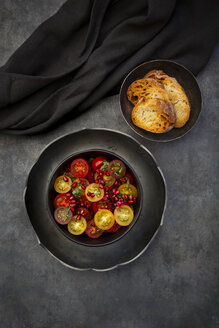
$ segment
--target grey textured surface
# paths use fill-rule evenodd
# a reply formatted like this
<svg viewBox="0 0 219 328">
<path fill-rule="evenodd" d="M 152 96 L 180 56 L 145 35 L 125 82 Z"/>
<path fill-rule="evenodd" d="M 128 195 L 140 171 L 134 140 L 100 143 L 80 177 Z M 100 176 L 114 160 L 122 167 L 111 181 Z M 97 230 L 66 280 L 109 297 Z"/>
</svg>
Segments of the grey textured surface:
<svg viewBox="0 0 219 328">
<path fill-rule="evenodd" d="M 61 126 L 55 130 L 40 136 L 20 137 L 0 135 L 0 203 L 1 213 L 0 238 L 1 242 L 0 255 L 0 326 L 6 328 L 72 327 L 77 328 L 97 327 L 112 328 L 197 328 L 219 328 L 219 267 L 218 184 L 218 125 L 219 49 L 217 49 L 205 69 L 198 77 L 203 97 L 203 110 L 197 124 L 190 133 L 178 141 L 162 144 L 149 142 L 134 134 L 126 124 L 121 115 L 118 95 L 102 101 L 89 111 L 78 118 Z M 153 152 L 167 179 L 169 197 L 164 224 L 159 234 L 145 254 L 131 264 L 109 272 L 102 273 L 73 271 L 63 266 L 45 252 L 38 244 L 31 226 L 25 214 L 22 196 L 27 175 L 35 160 L 46 145 L 55 138 L 69 132 L 85 127 L 104 127 L 120 130 L 133 136 Z M 64 0 L 0 0 L 0 65 L 4 63 L 12 52 L 28 37 L 38 24 L 54 12 Z"/>
</svg>

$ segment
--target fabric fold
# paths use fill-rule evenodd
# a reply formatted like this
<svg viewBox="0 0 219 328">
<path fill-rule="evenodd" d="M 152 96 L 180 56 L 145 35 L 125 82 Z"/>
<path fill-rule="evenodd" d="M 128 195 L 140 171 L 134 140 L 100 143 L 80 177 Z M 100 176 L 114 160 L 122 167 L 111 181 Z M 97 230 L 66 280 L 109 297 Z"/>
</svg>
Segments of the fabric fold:
<svg viewBox="0 0 219 328">
<path fill-rule="evenodd" d="M 36 30 L 12 56 L 4 66 L 0 68 L 0 130 L 5 133 L 24 134 L 39 133 L 54 126 L 65 119 L 73 119 L 108 94 L 118 90 L 124 77 L 136 66 L 148 60 L 155 59 L 172 59 L 184 65 L 196 75 L 207 62 L 217 42 L 219 29 L 217 14 L 219 7 L 219 2 L 215 0 L 210 1 L 188 0 L 166 0 L 164 4 L 163 0 L 140 0 L 136 1 L 124 0 L 91 0 L 84 0 L 79 2 L 75 0 L 68 0 L 57 13 L 39 26 Z"/>
</svg>

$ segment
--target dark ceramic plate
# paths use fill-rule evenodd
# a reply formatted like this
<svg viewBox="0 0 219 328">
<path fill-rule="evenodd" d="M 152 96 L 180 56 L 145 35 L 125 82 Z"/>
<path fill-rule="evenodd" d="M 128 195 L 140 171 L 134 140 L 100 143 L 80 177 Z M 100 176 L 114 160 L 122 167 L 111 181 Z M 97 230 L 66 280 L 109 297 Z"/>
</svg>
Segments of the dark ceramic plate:
<svg viewBox="0 0 219 328">
<path fill-rule="evenodd" d="M 130 72 L 124 80 L 120 92 L 120 102 L 122 113 L 126 121 L 131 128 L 137 133 L 143 137 L 152 141 L 165 142 L 169 141 L 174 140 L 183 136 L 193 127 L 197 120 L 201 111 L 202 102 L 200 89 L 198 85 L 197 81 L 193 74 L 187 69 L 183 66 L 179 64 L 172 61 L 166 60 L 153 60 L 142 64 Z M 181 128 L 174 128 L 166 133 L 158 134 L 149 132 L 136 126 L 132 122 L 131 116 L 133 105 L 129 101 L 127 97 L 127 91 L 130 84 L 136 80 L 144 77 L 150 70 L 163 70 L 167 74 L 172 77 L 176 78 L 179 83 L 183 88 L 188 98 L 191 108 L 190 117 L 187 123 Z"/>
<path fill-rule="evenodd" d="M 44 150 L 35 164 L 32 168 L 28 177 L 27 183 L 24 195 L 27 212 L 32 225 L 36 233 L 40 245 L 47 249 L 49 253 L 62 263 L 74 269 L 85 270 L 91 269 L 99 271 L 109 270 L 121 265 L 127 264 L 140 256 L 146 249 L 156 234 L 163 220 L 164 212 L 166 204 L 166 184 L 162 173 L 151 153 L 134 139 L 125 134 L 103 129 L 86 129 L 70 134 L 58 139 L 52 143 Z M 133 225 L 126 233 L 103 246 L 93 247 L 94 245 L 83 244 L 69 238 L 56 227 L 50 213 L 48 204 L 50 188 L 58 167 L 62 164 L 64 159 L 71 158 L 77 154 L 83 152 L 103 150 L 123 159 L 127 164 L 128 162 L 131 171 L 136 173 L 136 180 L 138 187 L 144 189 L 141 193 L 142 201 L 141 212 Z"/>
</svg>

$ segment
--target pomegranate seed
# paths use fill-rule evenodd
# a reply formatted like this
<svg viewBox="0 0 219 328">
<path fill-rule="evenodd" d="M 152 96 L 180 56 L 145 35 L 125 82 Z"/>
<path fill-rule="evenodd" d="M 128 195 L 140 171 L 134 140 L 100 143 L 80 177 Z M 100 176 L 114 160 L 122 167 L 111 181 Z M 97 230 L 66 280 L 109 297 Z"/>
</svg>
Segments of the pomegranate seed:
<svg viewBox="0 0 219 328">
<path fill-rule="evenodd" d="M 127 195 L 124 196 L 126 201 L 127 200 L 129 199 L 129 196 Z"/>
<path fill-rule="evenodd" d="M 95 172 L 100 173 L 100 170 L 98 169 L 95 170 L 97 171 Z"/>
<path fill-rule="evenodd" d="M 73 200 L 70 200 L 71 205 L 72 204 L 76 203 L 76 200 L 72 199 Z"/>
<path fill-rule="evenodd" d="M 80 220 L 81 219 L 81 215 L 79 215 L 81 214 L 77 215 L 77 220 Z"/>
<path fill-rule="evenodd" d="M 120 208 L 120 206 L 116 206 L 116 209 Z"/>
<path fill-rule="evenodd" d="M 118 201 L 119 200 L 118 197 L 115 197 L 115 200 Z"/>
<path fill-rule="evenodd" d="M 76 206 L 76 204 L 70 204 L 70 206 L 71 208 Z"/>
<path fill-rule="evenodd" d="M 86 194 L 89 196 L 91 196 L 91 193 L 89 192 Z"/>
<path fill-rule="evenodd" d="M 76 209 L 72 207 L 70 208 L 72 212 L 76 211 L 74 210 Z"/>
<path fill-rule="evenodd" d="M 129 200 L 128 203 L 131 204 L 135 202 L 133 200 Z"/>
<path fill-rule="evenodd" d="M 109 198 L 105 195 L 104 197 L 103 197 L 104 202 L 105 201 Z"/>
<path fill-rule="evenodd" d="M 77 182 L 74 182 L 72 186 L 74 189 L 77 185 Z"/>
<path fill-rule="evenodd" d="M 84 204 L 82 203 L 79 205 L 82 207 L 84 207 Z"/>
<path fill-rule="evenodd" d="M 70 200 L 73 200 L 75 198 L 72 196 L 71 195 Z"/>
<path fill-rule="evenodd" d="M 104 185 L 105 185 L 105 181 L 103 180 L 101 180 L 100 183 Z"/>
<path fill-rule="evenodd" d="M 85 210 L 81 210 L 80 214 L 83 216 L 85 216 L 86 212 L 83 211 Z"/>
<path fill-rule="evenodd" d="M 95 180 L 95 183 L 98 184 L 100 182 L 97 180 Z"/>
<path fill-rule="evenodd" d="M 116 193 L 116 189 L 115 189 L 112 190 L 114 195 Z"/>
<path fill-rule="evenodd" d="M 103 173 L 101 172 L 99 174 L 101 178 L 103 175 Z"/>
<path fill-rule="evenodd" d="M 65 176 L 64 175 L 63 179 L 66 183 L 68 180 L 69 179 Z"/>
<path fill-rule="evenodd" d="M 117 196 L 120 192 L 118 189 L 116 192 L 116 194 Z"/>
<path fill-rule="evenodd" d="M 93 193 L 90 194 L 91 197 L 95 197 L 95 194 Z"/>
<path fill-rule="evenodd" d="M 118 181 L 116 181 L 115 184 L 115 186 L 118 186 Z"/>
<path fill-rule="evenodd" d="M 136 196 L 135 198 L 134 196 L 133 201 L 136 202 L 137 200 Z"/>
<path fill-rule="evenodd" d="M 81 188 L 84 190 L 87 188 L 83 185 L 81 185 Z"/>
<path fill-rule="evenodd" d="M 66 196 L 69 197 L 71 196 L 71 193 L 67 193 Z M 73 197 L 73 196 L 72 195 L 72 197 Z M 71 199 L 71 198 L 70 197 L 70 199 Z"/>
<path fill-rule="evenodd" d="M 105 188 L 107 192 L 109 189 L 109 187 L 107 186 Z"/>
<path fill-rule="evenodd" d="M 104 186 L 101 184 L 99 184 L 99 187 L 102 189 L 104 189 Z"/>
<path fill-rule="evenodd" d="M 129 199 L 132 200 L 133 198 L 133 196 L 131 195 L 129 195 Z"/>
<path fill-rule="evenodd" d="M 108 176 L 111 174 L 108 172 L 108 171 L 104 174 Z"/>
<path fill-rule="evenodd" d="M 97 180 L 101 179 L 100 175 L 98 175 L 97 178 Z"/>
<path fill-rule="evenodd" d="M 91 207 L 91 204 L 89 202 L 86 206 L 87 208 Z"/>
</svg>

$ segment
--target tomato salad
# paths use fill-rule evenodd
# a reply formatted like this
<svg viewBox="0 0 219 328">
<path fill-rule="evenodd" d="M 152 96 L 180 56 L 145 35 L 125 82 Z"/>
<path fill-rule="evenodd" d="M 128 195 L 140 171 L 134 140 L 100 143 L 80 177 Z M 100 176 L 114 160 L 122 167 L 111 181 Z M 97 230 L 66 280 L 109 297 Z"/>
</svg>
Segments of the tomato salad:
<svg viewBox="0 0 219 328">
<path fill-rule="evenodd" d="M 90 238 L 95 239 L 100 237 L 104 233 L 114 233 L 119 230 L 122 226 L 127 226 L 131 224 L 134 218 L 134 208 L 138 195 L 137 189 L 134 185 L 134 180 L 132 174 L 128 172 L 126 166 L 121 160 L 117 159 L 111 161 L 106 157 L 102 156 L 98 156 L 94 158 L 78 158 L 72 161 L 70 165 L 65 170 L 62 175 L 57 177 L 54 184 L 54 188 L 57 194 L 54 200 L 54 219 L 61 225 L 66 225 L 69 232 L 74 235 L 80 235 L 84 233 Z"/>
</svg>

